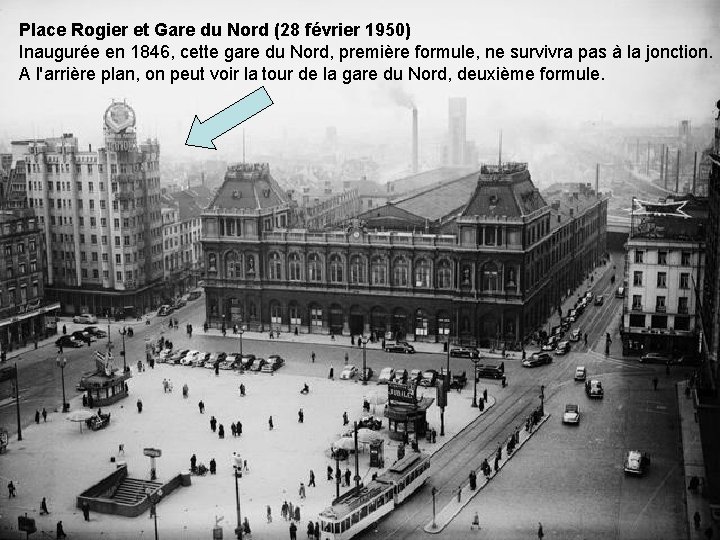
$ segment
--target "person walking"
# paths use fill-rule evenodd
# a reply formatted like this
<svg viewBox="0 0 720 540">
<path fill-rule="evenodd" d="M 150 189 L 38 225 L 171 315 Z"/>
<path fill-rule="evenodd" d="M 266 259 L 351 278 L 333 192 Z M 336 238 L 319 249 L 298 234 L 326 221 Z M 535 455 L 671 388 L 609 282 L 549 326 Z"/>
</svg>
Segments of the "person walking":
<svg viewBox="0 0 720 540">
<path fill-rule="evenodd" d="M 315 363 L 316 355 L 317 354 L 313 351 L 312 350 L 311 357 L 312 363 Z"/>
<path fill-rule="evenodd" d="M 238 436 L 241 436 L 242 434 L 242 424 L 239 420 L 236 424 L 236 431 Z"/>
<path fill-rule="evenodd" d="M 237 434 L 236 427 L 235 423 L 230 422 L 232 423 L 230 425 L 231 429 L 231 433 L 233 437 L 236 437 Z"/>
<path fill-rule="evenodd" d="M 89 505 L 87 501 L 83 501 L 82 506 L 81 505 L 83 515 L 85 521 L 90 521 L 90 516 L 89 518 L 90 513 L 90 509 Z"/>
<path fill-rule="evenodd" d="M 305 495 L 306 496 L 304 483 L 301 482 L 300 484 L 299 491 L 300 492 L 298 492 L 301 499 L 305 499 Z"/>
<path fill-rule="evenodd" d="M 62 521 L 58 521 L 56 527 L 56 539 L 58 540 L 63 539 L 68 537 L 64 531 L 64 529 L 62 523 Z"/>
<path fill-rule="evenodd" d="M 224 439 L 224 435 L 225 435 L 224 431 L 224 427 L 221 423 L 218 427 L 218 435 L 219 439 Z"/>
<path fill-rule="evenodd" d="M 297 533 L 297 527 L 294 522 L 290 522 L 289 530 L 290 540 L 297 540 L 296 531 Z"/>
<path fill-rule="evenodd" d="M 309 478 L 308 487 L 313 486 L 311 487 L 316 487 L 315 479 L 315 475 L 313 470 L 310 470 L 309 474 Z"/>
<path fill-rule="evenodd" d="M 46 422 L 47 416 L 47 412 L 45 408 L 43 407 L 41 414 L 43 418 L 43 422 Z"/>
<path fill-rule="evenodd" d="M 348 415 L 346 411 L 344 412 L 343 413 L 343 426 L 348 425 L 349 423 Z"/>
<path fill-rule="evenodd" d="M 328 465 L 327 468 L 327 481 L 332 481 L 333 479 L 333 470 L 332 466 Z"/>
<path fill-rule="evenodd" d="M 39 410 L 36 410 L 35 415 L 35 420 L 36 424 L 39 424 L 40 417 L 40 413 Z"/>
<path fill-rule="evenodd" d="M 16 496 L 16 489 L 14 484 L 12 480 L 11 479 L 7 486 L 8 490 L 9 498 L 15 498 Z"/>
<path fill-rule="evenodd" d="M 329 370 L 329 374 L 328 378 L 332 380 L 334 380 L 334 369 L 332 365 L 331 365 Z"/>
<path fill-rule="evenodd" d="M 588 340 L 588 336 L 586 332 L 584 335 L 584 344 L 587 348 Z"/>
<path fill-rule="evenodd" d="M 205 406 L 203 400 L 199 401 L 198 406 L 200 414 L 204 414 Z"/>
<path fill-rule="evenodd" d="M 216 473 L 216 462 L 214 458 L 211 458 L 210 462 L 209 463 L 209 470 L 211 475 L 215 475 Z"/>
<path fill-rule="evenodd" d="M 654 377 L 652 380 L 653 387 L 656 392 L 658 386 L 658 382 L 659 382 L 657 377 Z"/>
<path fill-rule="evenodd" d="M 298 423 L 303 423 L 304 421 L 304 413 L 302 408 L 300 408 L 298 412 Z"/>
<path fill-rule="evenodd" d="M 136 406 L 139 414 L 142 413 L 143 405 L 142 400 L 139 398 L 138 398 Z"/>
<path fill-rule="evenodd" d="M 193 474 L 196 470 L 197 459 L 196 454 L 193 454 L 190 459 L 191 469 L 191 471 Z"/>
<path fill-rule="evenodd" d="M 44 515 L 49 514 L 45 496 L 44 498 L 43 496 L 41 503 L 40 515 Z"/>
<path fill-rule="evenodd" d="M 693 516 L 694 526 L 695 526 L 695 530 L 700 530 L 701 516 L 699 512 L 700 511 L 696 511 Z"/>
<path fill-rule="evenodd" d="M 270 505 L 267 505 L 266 508 L 267 518 L 267 522 L 268 524 L 272 523 L 272 513 Z"/>
<path fill-rule="evenodd" d="M 346 470 L 344 474 L 345 485 L 349 487 L 350 486 L 351 476 L 351 472 L 349 468 L 346 468 Z"/>
<path fill-rule="evenodd" d="M 320 528 L 319 523 L 317 520 L 314 525 L 314 540 L 319 540 L 320 538 Z"/>
<path fill-rule="evenodd" d="M 64 323 L 62 330 L 63 331 L 63 335 L 66 335 L 67 333 L 66 325 Z"/>
<path fill-rule="evenodd" d="M 268 426 L 270 431 L 271 430 L 272 431 L 274 427 L 273 420 L 272 416 L 270 416 L 268 422 Z"/>
<path fill-rule="evenodd" d="M 214 432 L 216 431 L 217 420 L 216 419 L 214 416 L 211 416 L 211 418 L 209 422 L 210 424 L 211 431 Z"/>
<path fill-rule="evenodd" d="M 544 534 L 542 524 L 540 521 L 538 524 L 538 528 L 537 535 L 539 540 L 542 540 L 544 536 Z"/>
<path fill-rule="evenodd" d="M 483 401 L 486 402 L 487 402 L 487 389 L 484 389 L 483 392 Z"/>
</svg>

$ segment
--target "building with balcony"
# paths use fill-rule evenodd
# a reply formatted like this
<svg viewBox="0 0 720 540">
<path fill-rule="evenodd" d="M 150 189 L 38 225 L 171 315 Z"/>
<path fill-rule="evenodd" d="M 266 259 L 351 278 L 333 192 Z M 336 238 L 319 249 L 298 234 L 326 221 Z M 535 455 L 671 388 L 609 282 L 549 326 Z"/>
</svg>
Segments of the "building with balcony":
<svg viewBox="0 0 720 540">
<path fill-rule="evenodd" d="M 706 222 L 709 210 L 707 200 L 688 196 L 655 203 L 634 200 L 630 234 L 626 244 L 625 293 L 621 334 L 624 354 L 643 354 L 649 352 L 661 352 L 671 354 L 699 352 L 698 347 L 700 329 L 698 295 L 703 289 L 705 273 L 705 256 Z"/>
<path fill-rule="evenodd" d="M 60 307 L 59 303 L 49 303 L 44 300 L 44 233 L 37 218 L 28 210 L 5 211 L 0 214 L 0 341 L 4 351 L 56 333 L 55 318 Z"/>
<path fill-rule="evenodd" d="M 12 142 L 13 154 L 21 158 L 25 165 L 26 197 L 45 230 L 47 296 L 61 303 L 62 312 L 69 314 L 87 312 L 98 314 L 130 315 L 143 313 L 159 303 L 163 274 L 162 224 L 160 201 L 159 144 L 155 141 L 137 142 L 134 111 L 125 103 L 113 101 L 104 114 L 104 147 L 96 151 L 89 147 L 87 151 L 80 150 L 77 138 L 69 134 L 54 138 Z"/>
<path fill-rule="evenodd" d="M 164 297 L 168 300 L 184 294 L 197 285 L 203 271 L 202 261 L 201 226 L 200 216 L 202 211 L 191 195 L 187 197 L 184 191 L 173 193 L 163 196 L 162 210 L 163 222 L 163 250 L 164 282 L 165 286 Z"/>
<path fill-rule="evenodd" d="M 460 184 L 440 185 L 415 197 L 403 208 L 390 203 L 362 215 L 346 228 L 314 232 L 293 227 L 289 206 L 275 190 L 267 165 L 244 165 L 232 167 L 212 206 L 203 213 L 203 250 L 207 261 L 206 299 L 207 319 L 213 325 L 234 324 L 255 330 L 274 329 L 307 333 L 360 334 L 432 341 L 452 339 L 483 345 L 520 347 L 524 338 L 539 328 L 569 290 L 575 287 L 604 256 L 607 199 L 583 185 L 563 201 L 549 206 L 534 186 L 525 163 L 510 163 L 499 166 L 486 166 Z M 423 226 L 433 218 L 426 233 Z"/>
</svg>

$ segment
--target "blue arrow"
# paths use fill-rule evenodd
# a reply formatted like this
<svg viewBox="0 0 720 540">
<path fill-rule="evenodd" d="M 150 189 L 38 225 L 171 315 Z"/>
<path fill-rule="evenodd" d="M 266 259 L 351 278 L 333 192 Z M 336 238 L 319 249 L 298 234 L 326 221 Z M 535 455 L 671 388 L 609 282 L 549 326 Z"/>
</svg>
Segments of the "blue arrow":
<svg viewBox="0 0 720 540">
<path fill-rule="evenodd" d="M 264 87 L 261 87 L 201 123 L 196 115 L 186 141 L 185 145 L 217 150 L 213 142 L 216 138 L 230 130 L 272 105 L 272 101 Z"/>
</svg>

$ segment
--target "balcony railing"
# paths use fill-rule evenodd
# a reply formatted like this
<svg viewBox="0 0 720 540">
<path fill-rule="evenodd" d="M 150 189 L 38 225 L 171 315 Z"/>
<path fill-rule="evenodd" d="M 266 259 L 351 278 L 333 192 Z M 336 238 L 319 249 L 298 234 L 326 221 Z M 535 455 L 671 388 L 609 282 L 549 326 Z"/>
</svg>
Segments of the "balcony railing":
<svg viewBox="0 0 720 540">
<path fill-rule="evenodd" d="M 658 305 L 655 307 L 655 311 L 659 313 L 665 313 L 666 311 L 666 306 L 662 305 L 663 306 Z"/>
</svg>

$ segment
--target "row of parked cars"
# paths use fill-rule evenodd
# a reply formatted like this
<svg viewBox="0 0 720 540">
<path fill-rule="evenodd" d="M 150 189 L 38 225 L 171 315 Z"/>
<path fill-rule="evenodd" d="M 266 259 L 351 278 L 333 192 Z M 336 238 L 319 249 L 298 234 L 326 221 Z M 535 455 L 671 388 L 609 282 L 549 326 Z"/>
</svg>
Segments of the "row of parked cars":
<svg viewBox="0 0 720 540">
<path fill-rule="evenodd" d="M 175 351 L 164 349 L 156 358 L 156 362 L 193 367 L 214 369 L 217 365 L 218 369 L 243 371 L 274 372 L 284 365 L 285 361 L 281 356 L 276 354 L 270 355 L 267 359 L 257 357 L 253 354 L 228 353 L 222 352 L 213 353 L 186 349 Z"/>
<path fill-rule="evenodd" d="M 88 326 L 81 330 L 76 331 L 69 334 L 60 336 L 55 343 L 57 347 L 63 347 L 80 348 L 93 342 L 107 337 L 107 332 L 104 331 L 95 326 Z"/>
</svg>

